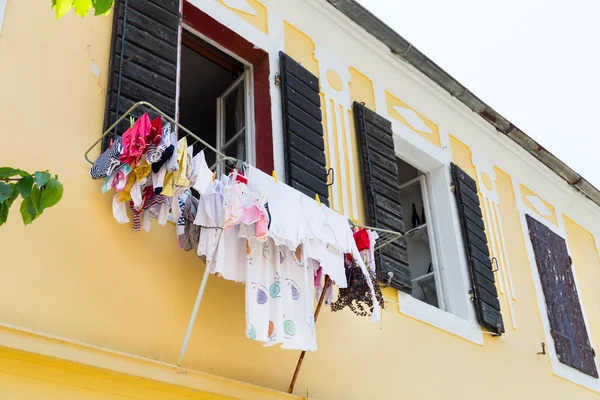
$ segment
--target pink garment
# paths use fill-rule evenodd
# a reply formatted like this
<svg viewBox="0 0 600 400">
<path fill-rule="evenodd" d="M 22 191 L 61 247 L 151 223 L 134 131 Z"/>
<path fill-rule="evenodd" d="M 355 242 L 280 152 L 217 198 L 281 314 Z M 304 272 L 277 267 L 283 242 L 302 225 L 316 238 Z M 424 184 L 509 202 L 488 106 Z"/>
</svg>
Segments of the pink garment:
<svg viewBox="0 0 600 400">
<path fill-rule="evenodd" d="M 128 180 L 128 176 L 130 172 L 128 172 L 123 168 L 118 170 L 115 174 L 111 184 L 112 188 L 113 188 L 118 192 L 122 191 L 125 187 Z M 127 171 L 131 171 L 130 169 Z"/>
<path fill-rule="evenodd" d="M 245 224 L 250 225 L 259 221 L 262 215 L 267 213 L 263 206 L 261 206 L 259 197 L 255 195 L 252 195 L 248 205 L 244 200 L 244 210 L 242 222 Z"/>
<path fill-rule="evenodd" d="M 321 286 L 321 282 L 322 278 L 323 270 L 321 266 L 319 266 L 316 270 L 315 268 L 314 279 L 314 284 L 315 288 L 319 288 Z"/>
<path fill-rule="evenodd" d="M 257 240 L 261 242 L 265 242 L 267 240 L 267 236 L 269 231 L 268 226 L 269 228 L 269 220 L 268 215 L 266 212 L 261 214 L 259 219 L 256 224 L 256 236 Z"/>
<path fill-rule="evenodd" d="M 235 225 L 239 224 L 242 220 L 244 213 L 243 200 L 241 199 L 247 195 L 248 190 L 245 184 L 238 182 L 234 182 L 233 187 L 229 191 L 229 197 L 227 200 L 227 204 L 225 208 L 224 228 L 225 232 Z"/>
<path fill-rule="evenodd" d="M 146 113 L 133 124 L 122 136 L 123 151 L 119 161 L 127 163 L 132 166 L 137 166 L 141 157 L 145 150 L 146 146 L 146 138 L 151 130 L 151 123 L 147 113 Z"/>
</svg>

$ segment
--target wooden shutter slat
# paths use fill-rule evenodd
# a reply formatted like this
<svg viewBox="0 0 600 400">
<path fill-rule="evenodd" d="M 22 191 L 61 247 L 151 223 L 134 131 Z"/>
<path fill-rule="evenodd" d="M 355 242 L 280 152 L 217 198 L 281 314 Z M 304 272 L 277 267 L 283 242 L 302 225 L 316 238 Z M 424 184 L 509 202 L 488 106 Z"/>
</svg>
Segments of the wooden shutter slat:
<svg viewBox="0 0 600 400">
<path fill-rule="evenodd" d="M 135 26 L 128 24 L 126 38 L 126 42 L 136 43 L 135 44 L 158 56 L 161 56 L 167 59 L 176 58 L 177 56 L 177 47 L 170 44 Z M 122 25 L 120 25 L 118 29 L 118 36 L 120 40 L 122 37 Z M 124 20 L 120 20 L 121 24 Z"/>
<path fill-rule="evenodd" d="M 322 182 L 327 180 L 326 172 L 322 167 L 321 169 L 321 164 L 309 158 L 305 155 L 299 152 L 296 149 L 292 148 L 290 150 L 290 159 L 291 163 L 304 168 L 309 172 L 316 177 L 320 178 L 321 183 Z"/>
<path fill-rule="evenodd" d="M 557 357 L 560 362 L 577 369 L 586 374 L 598 378 L 598 373 L 595 361 L 595 354 L 588 335 L 572 270 L 571 259 L 564 239 L 553 232 L 542 223 L 527 215 L 526 218 L 533 250 L 546 304 L 546 310 Z"/>
<path fill-rule="evenodd" d="M 281 51 L 280 55 L 281 87 L 286 169 L 286 181 L 292 187 L 313 198 L 317 193 L 324 204 L 329 205 L 328 197 L 329 189 L 327 185 L 328 175 L 326 168 L 326 162 L 323 125 L 322 124 L 321 101 L 319 90 L 318 78 Z"/>
<path fill-rule="evenodd" d="M 165 27 L 165 29 L 176 30 L 172 28 L 174 25 L 178 24 L 180 16 L 178 12 L 175 13 L 171 12 L 165 12 L 166 9 L 148 0 L 128 0 L 128 7 L 143 15 L 147 18 L 151 18 L 155 22 L 159 23 Z M 124 7 L 124 0 L 120 0 L 121 7 Z"/>
<path fill-rule="evenodd" d="M 290 57 L 281 52 L 280 55 L 282 54 L 285 55 L 286 59 L 282 69 L 282 73 L 290 74 L 316 93 L 318 94 L 320 90 L 318 80 L 318 78 L 300 64 Z"/>
<path fill-rule="evenodd" d="M 359 103 L 354 103 L 354 109 L 356 128 L 359 138 L 359 149 L 364 189 L 366 201 L 366 213 L 369 225 L 403 233 L 405 232 L 404 214 L 401 206 L 400 189 L 391 122 L 383 118 Z M 381 260 L 376 256 L 376 263 L 378 278 L 383 281 L 387 282 L 389 278 L 389 272 L 393 273 L 390 285 L 409 294 L 412 290 L 412 282 L 406 241 L 402 239 L 384 247 L 380 251 Z"/>
<path fill-rule="evenodd" d="M 180 5 L 180 0 L 140 0 L 143 1 L 148 1 L 158 6 L 169 13 L 179 15 Z"/>
<path fill-rule="evenodd" d="M 326 160 L 324 152 L 313 146 L 313 145 L 299 137 L 294 135 L 290 137 L 290 147 L 304 156 L 307 157 L 320 165 L 326 164 Z"/>
<path fill-rule="evenodd" d="M 326 184 L 324 180 L 326 178 L 326 174 L 323 174 L 323 178 L 321 179 L 318 177 L 322 175 L 320 173 L 319 176 L 312 175 L 307 167 L 293 164 L 290 164 L 290 178 L 301 183 L 306 187 L 321 197 L 323 196 L 328 197 L 328 189 Z"/>
<path fill-rule="evenodd" d="M 130 62 L 127 69 L 124 69 L 123 76 L 124 77 L 143 84 L 150 89 L 155 91 L 170 98 L 174 98 L 176 94 L 176 82 L 165 78 L 141 65 L 139 65 L 135 62 Z"/>
<path fill-rule="evenodd" d="M 304 98 L 307 101 L 311 103 L 316 107 L 320 107 L 320 96 L 318 92 L 316 92 L 310 87 L 292 75 L 290 74 L 287 78 L 288 87 Z M 320 115 L 318 117 L 320 121 L 323 116 Z"/>
<path fill-rule="evenodd" d="M 129 10 L 127 17 L 127 23 L 141 30 L 174 46 L 177 46 L 178 42 L 178 31 L 162 24 L 162 22 L 148 16 L 134 9 L 134 5 L 128 4 Z M 118 6 L 123 10 L 125 6 L 122 2 Z"/>
<path fill-rule="evenodd" d="M 292 89 L 288 87 L 288 101 L 292 104 L 296 106 L 304 112 L 310 115 L 315 121 L 321 122 L 322 118 L 320 106 L 314 104 L 302 96 Z"/>
<path fill-rule="evenodd" d="M 398 217 L 404 221 L 404 216 L 402 208 L 399 203 L 390 200 L 376 193 L 375 198 L 377 204 L 386 211 Z"/>
<path fill-rule="evenodd" d="M 373 111 L 369 110 L 370 112 L 365 113 L 364 116 L 365 121 L 372 125 L 379 130 L 384 133 L 391 135 L 393 135 L 392 127 L 392 123 L 388 120 Z M 367 125 L 367 133 L 369 131 Z"/>
<path fill-rule="evenodd" d="M 482 212 L 479 200 L 476 181 L 454 164 L 450 164 L 454 186 L 454 191 L 457 203 L 463 235 L 463 239 L 471 276 L 473 299 L 480 325 L 500 335 L 505 331 L 501 313 L 501 309 L 495 284 L 495 278 L 491 266 L 490 255 L 485 232 L 485 225 L 482 219 Z"/>
<path fill-rule="evenodd" d="M 124 59 L 128 59 L 130 58 L 134 61 L 143 65 L 150 70 L 155 72 L 172 81 L 176 81 L 177 75 L 177 66 L 168 61 L 149 52 L 131 43 L 127 43 L 124 54 L 125 54 Z M 116 50 L 117 58 L 120 58 L 121 50 L 120 45 Z"/>
<path fill-rule="evenodd" d="M 286 100 L 287 104 L 283 105 L 287 108 L 288 117 L 294 119 L 321 137 L 323 137 L 323 128 L 320 120 L 316 119 L 304 110 L 300 109 L 297 105 L 290 102 Z"/>
<path fill-rule="evenodd" d="M 497 297 L 498 295 L 496 287 L 494 283 L 494 282 L 489 281 L 487 277 L 486 277 L 482 274 L 476 269 L 473 278 L 476 282 L 476 286 L 481 288 L 488 292 Z"/>
<path fill-rule="evenodd" d="M 174 115 L 175 111 L 175 101 L 174 97 L 170 97 L 160 94 L 150 87 L 140 82 L 136 82 L 125 76 L 123 76 L 121 80 L 121 95 L 133 99 L 137 98 L 142 99 L 151 103 L 169 115 Z M 113 80 L 115 83 L 113 89 L 116 93 L 118 80 L 116 75 Z"/>
<path fill-rule="evenodd" d="M 291 134 L 290 138 L 298 137 L 309 143 L 316 148 L 324 155 L 324 140 L 322 135 L 312 130 L 298 121 L 292 118 L 288 118 L 288 129 Z"/>
<path fill-rule="evenodd" d="M 397 165 L 395 160 L 391 160 L 388 158 L 380 156 L 377 152 L 372 152 L 370 159 L 371 164 L 385 171 L 389 171 L 393 169 L 393 165 Z M 361 157 L 360 162 L 365 163 L 369 161 L 366 157 Z M 368 170 L 366 173 L 368 174 Z"/>
</svg>

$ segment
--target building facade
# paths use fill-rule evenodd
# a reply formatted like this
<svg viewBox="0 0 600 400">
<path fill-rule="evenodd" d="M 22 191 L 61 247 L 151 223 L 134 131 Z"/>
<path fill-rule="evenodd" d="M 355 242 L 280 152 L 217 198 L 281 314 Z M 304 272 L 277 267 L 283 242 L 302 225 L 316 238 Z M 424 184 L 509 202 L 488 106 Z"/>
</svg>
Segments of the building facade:
<svg viewBox="0 0 600 400">
<path fill-rule="evenodd" d="M 8 399 L 233 399 L 377 399 L 407 397 L 458 399 L 474 395 L 494 399 L 535 397 L 593 399 L 600 393 L 594 345 L 600 342 L 600 253 L 600 206 L 495 126 L 427 76 L 427 59 L 419 69 L 381 40 L 381 24 L 368 31 L 352 18 L 353 2 L 317 0 L 122 0 L 110 16 L 80 18 L 70 13 L 57 22 L 47 0 L 0 0 L 0 103 L 2 114 L 0 164 L 31 170 L 51 170 L 66 186 L 62 202 L 25 229 L 14 210 L 0 233 L 0 397 Z M 386 304 L 380 323 L 323 307 L 317 325 L 318 351 L 306 353 L 293 394 L 286 394 L 300 353 L 250 342 L 244 334 L 244 286 L 211 275 L 184 358 L 179 355 L 204 268 L 195 255 L 180 251 L 174 239 L 174 225 L 137 234 L 112 219 L 110 196 L 102 196 L 100 183 L 91 179 L 84 153 L 122 113 L 140 100 L 152 103 L 222 151 L 276 175 L 307 195 L 316 195 L 354 223 L 404 232 L 404 238 L 384 247 L 378 269 Z M 100 154 L 100 144 L 89 153 L 93 159 Z"/>
</svg>

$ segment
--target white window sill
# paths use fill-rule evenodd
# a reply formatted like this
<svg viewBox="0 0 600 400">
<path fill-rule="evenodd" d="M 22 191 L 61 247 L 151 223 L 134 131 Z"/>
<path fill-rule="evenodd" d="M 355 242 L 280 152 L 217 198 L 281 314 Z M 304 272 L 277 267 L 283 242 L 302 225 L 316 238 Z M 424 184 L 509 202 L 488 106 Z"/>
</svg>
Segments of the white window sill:
<svg viewBox="0 0 600 400">
<path fill-rule="evenodd" d="M 549 350 L 549 354 L 554 375 L 555 375 L 576 384 L 596 392 L 600 392 L 600 379 L 597 379 L 567 365 L 561 363 L 558 359 L 555 352 L 553 341 L 549 340 L 547 345 L 552 346 Z M 598 368 L 598 363 L 596 363 L 596 367 Z"/>
<path fill-rule="evenodd" d="M 401 313 L 433 326 L 459 337 L 479 345 L 484 345 L 483 336 L 480 326 L 474 322 L 468 321 L 450 313 L 444 311 L 414 298 L 408 294 L 398 290 L 398 300 L 399 308 Z"/>
</svg>

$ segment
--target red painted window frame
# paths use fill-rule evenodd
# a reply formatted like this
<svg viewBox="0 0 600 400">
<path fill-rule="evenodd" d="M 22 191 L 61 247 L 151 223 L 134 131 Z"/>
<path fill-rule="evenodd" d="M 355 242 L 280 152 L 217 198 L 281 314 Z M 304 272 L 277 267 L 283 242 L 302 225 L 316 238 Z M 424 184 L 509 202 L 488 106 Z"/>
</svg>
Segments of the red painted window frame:
<svg viewBox="0 0 600 400">
<path fill-rule="evenodd" d="M 269 56 L 267 52 L 257 48 L 251 43 L 185 0 L 183 0 L 183 21 L 191 27 L 253 65 L 255 143 L 256 167 L 269 174 L 274 169 L 272 119 L 269 77 L 270 75 Z"/>
</svg>

